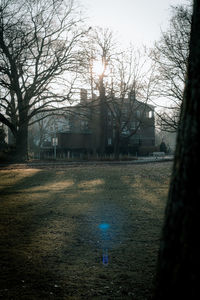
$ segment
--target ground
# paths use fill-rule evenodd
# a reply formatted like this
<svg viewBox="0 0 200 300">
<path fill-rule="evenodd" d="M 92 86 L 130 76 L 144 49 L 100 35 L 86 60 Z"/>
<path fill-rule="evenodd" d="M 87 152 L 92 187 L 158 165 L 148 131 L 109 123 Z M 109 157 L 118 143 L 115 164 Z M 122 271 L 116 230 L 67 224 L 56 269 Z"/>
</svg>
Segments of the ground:
<svg viewBox="0 0 200 300">
<path fill-rule="evenodd" d="M 1 196 L 0 205 L 0 298 L 5 299 L 29 300 L 42 299 L 127 299 L 142 300 L 149 299 L 152 292 L 152 285 L 155 269 L 160 234 L 166 201 L 171 170 L 171 162 L 151 163 L 139 165 L 84 165 L 76 166 L 5 169 L 0 169 L 0 192 Z"/>
</svg>

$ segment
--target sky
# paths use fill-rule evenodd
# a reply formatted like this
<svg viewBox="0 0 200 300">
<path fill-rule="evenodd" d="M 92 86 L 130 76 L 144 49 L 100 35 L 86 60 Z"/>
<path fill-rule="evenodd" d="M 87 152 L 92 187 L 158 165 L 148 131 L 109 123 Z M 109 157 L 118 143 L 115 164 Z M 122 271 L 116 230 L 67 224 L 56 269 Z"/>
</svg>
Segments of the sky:
<svg viewBox="0 0 200 300">
<path fill-rule="evenodd" d="M 94 26 L 107 27 L 113 30 L 117 40 L 124 48 L 128 47 L 131 43 L 134 47 L 139 48 L 144 45 L 148 47 L 153 46 L 155 41 L 158 41 L 161 36 L 161 32 L 167 30 L 169 27 L 169 22 L 172 11 L 172 6 L 189 4 L 192 0 L 79 0 L 85 11 L 88 18 L 87 20 L 88 26 Z M 159 105 L 169 105 L 169 99 L 160 98 L 152 104 Z"/>
<path fill-rule="evenodd" d="M 162 29 L 163 31 L 167 28 L 171 12 L 171 5 L 175 6 L 178 4 L 184 4 L 188 3 L 188 0 L 79 0 L 85 8 L 88 18 L 88 25 L 93 26 L 110 27 L 117 35 L 119 41 L 127 46 L 131 43 L 138 46 L 142 45 L 151 46 L 155 40 L 158 40 Z"/>
</svg>

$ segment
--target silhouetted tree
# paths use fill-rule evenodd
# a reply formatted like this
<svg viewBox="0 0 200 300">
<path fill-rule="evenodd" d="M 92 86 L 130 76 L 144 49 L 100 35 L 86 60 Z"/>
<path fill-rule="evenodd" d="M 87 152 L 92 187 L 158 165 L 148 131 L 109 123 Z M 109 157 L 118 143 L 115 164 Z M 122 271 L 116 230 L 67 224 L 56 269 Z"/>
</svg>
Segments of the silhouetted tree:
<svg viewBox="0 0 200 300">
<path fill-rule="evenodd" d="M 189 60 L 186 84 L 182 106 L 175 158 L 166 211 L 159 254 L 157 275 L 156 278 L 156 290 L 154 300 L 185 299 L 200 299 L 199 281 L 200 275 L 200 248 L 199 237 L 200 215 L 200 185 L 199 181 L 200 159 L 200 76 L 200 2 L 196 0 L 194 2 L 191 35 Z"/>
<path fill-rule="evenodd" d="M 152 57 L 157 65 L 157 70 L 159 77 L 159 81 L 157 87 L 157 97 L 164 97 L 169 99 L 171 104 L 158 113 L 158 124 L 162 130 L 170 132 L 175 132 L 177 131 L 181 105 L 183 97 L 185 79 L 186 75 L 189 50 L 189 45 L 191 26 L 191 19 L 192 13 L 190 4 L 186 6 L 180 5 L 172 8 L 172 16 L 169 23 L 169 29 L 162 33 L 162 37 L 157 43 L 156 41 Z"/>
<path fill-rule="evenodd" d="M 74 0 L 65 0 L 56 1 L 52 0 L 24 1 L 5 0 L 0 2 L 0 84 L 1 88 L 0 101 L 0 121 L 9 127 L 15 137 L 17 154 L 22 159 L 27 158 L 28 126 L 35 121 L 34 117 L 39 114 L 50 112 L 70 99 L 71 93 L 71 84 L 67 85 L 69 78 L 68 73 L 73 71 L 76 77 L 78 65 L 82 63 L 79 59 L 79 49 L 78 44 L 83 34 L 83 30 L 79 26 L 81 20 L 75 9 Z"/>
<path fill-rule="evenodd" d="M 84 77 L 86 82 L 90 84 L 91 93 L 91 97 L 93 98 L 95 89 L 98 90 L 99 94 L 98 100 L 95 96 L 91 104 L 98 107 L 99 115 L 99 130 L 100 144 L 99 151 L 101 155 L 105 154 L 106 141 L 107 123 L 107 103 L 106 80 L 107 74 L 109 67 L 112 63 L 116 54 L 116 46 L 117 44 L 115 39 L 114 34 L 110 29 L 106 28 L 97 27 L 90 30 L 86 43 L 85 47 L 86 67 L 86 71 Z"/>
<path fill-rule="evenodd" d="M 160 150 L 161 152 L 165 152 L 166 154 L 167 150 L 167 147 L 164 141 L 162 141 L 160 145 Z"/>
<path fill-rule="evenodd" d="M 130 139 L 139 131 L 142 126 L 152 126 L 145 121 L 148 114 L 148 110 L 152 110 L 152 107 L 148 105 L 154 90 L 157 80 L 154 74 L 154 68 L 153 64 L 149 66 L 148 63 L 146 51 L 134 49 L 131 45 L 131 47 L 122 52 L 115 57 L 115 61 L 111 69 L 111 73 L 110 75 L 111 79 L 109 84 L 107 84 L 107 107 L 110 114 L 110 118 L 113 122 L 114 134 L 114 155 L 117 160 L 119 157 L 120 149 L 123 144 L 130 144 Z M 154 117 L 152 111 L 152 119 Z"/>
<path fill-rule="evenodd" d="M 5 139 L 6 135 L 3 127 L 0 127 L 0 145 L 6 144 L 5 143 Z"/>
<path fill-rule="evenodd" d="M 156 80 L 153 74 L 154 68 L 148 65 L 148 58 L 147 51 L 139 51 L 131 46 L 127 49 L 123 50 L 117 45 L 113 32 L 107 29 L 97 28 L 90 31 L 90 35 L 85 48 L 85 52 L 88 62 L 85 73 L 85 79 L 90 83 L 92 96 L 95 88 L 99 91 L 99 97 L 95 97 L 91 104 L 99 108 L 100 153 L 104 156 L 106 146 L 108 146 L 108 139 L 107 135 L 109 123 L 112 123 L 113 129 L 112 138 L 113 142 L 112 146 L 114 150 L 115 158 L 118 159 L 120 148 L 122 141 L 128 142 L 133 135 L 136 134 L 141 125 L 141 121 L 145 115 L 145 106 L 140 103 L 147 104 L 155 88 Z M 131 122 L 138 109 L 143 112 L 140 117 L 135 115 L 135 122 Z M 98 61 L 98 70 L 95 66 Z M 141 101 L 137 102 L 136 98 Z"/>
</svg>

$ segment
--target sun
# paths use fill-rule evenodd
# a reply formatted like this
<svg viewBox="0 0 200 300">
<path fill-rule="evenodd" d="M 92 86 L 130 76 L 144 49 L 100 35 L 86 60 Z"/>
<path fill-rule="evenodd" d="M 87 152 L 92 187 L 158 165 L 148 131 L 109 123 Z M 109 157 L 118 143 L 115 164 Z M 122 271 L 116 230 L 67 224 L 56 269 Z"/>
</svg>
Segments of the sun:
<svg viewBox="0 0 200 300">
<path fill-rule="evenodd" d="M 101 62 L 103 61 L 99 61 L 97 60 L 93 62 L 92 69 L 94 74 L 99 75 L 99 76 L 103 74 L 105 70 L 105 67 L 103 63 Z"/>
</svg>

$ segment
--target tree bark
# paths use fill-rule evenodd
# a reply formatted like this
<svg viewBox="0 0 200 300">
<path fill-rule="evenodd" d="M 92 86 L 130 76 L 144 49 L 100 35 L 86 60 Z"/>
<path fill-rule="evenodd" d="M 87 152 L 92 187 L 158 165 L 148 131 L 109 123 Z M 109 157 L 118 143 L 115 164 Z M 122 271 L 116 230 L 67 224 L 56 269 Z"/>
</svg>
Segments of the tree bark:
<svg viewBox="0 0 200 300">
<path fill-rule="evenodd" d="M 29 121 L 28 116 L 28 110 L 26 109 L 22 106 L 20 110 L 19 111 L 19 123 L 18 130 L 16 136 L 16 151 L 15 160 L 24 161 L 28 159 L 28 125 Z"/>
<path fill-rule="evenodd" d="M 18 131 L 16 137 L 16 157 L 15 155 L 14 160 L 24 161 L 28 159 L 28 124 L 26 123 L 22 125 Z"/>
<path fill-rule="evenodd" d="M 159 253 L 154 297 L 153 300 L 186 299 L 200 299 L 199 278 L 200 280 L 200 252 L 199 237 L 200 215 L 200 183 L 198 178 L 200 167 L 200 71 L 200 2 L 197 0 L 194 3 L 190 47 L 190 51 L 186 84 L 183 103 L 182 106 L 175 158 L 167 205 L 165 215 L 165 219 Z"/>
</svg>

